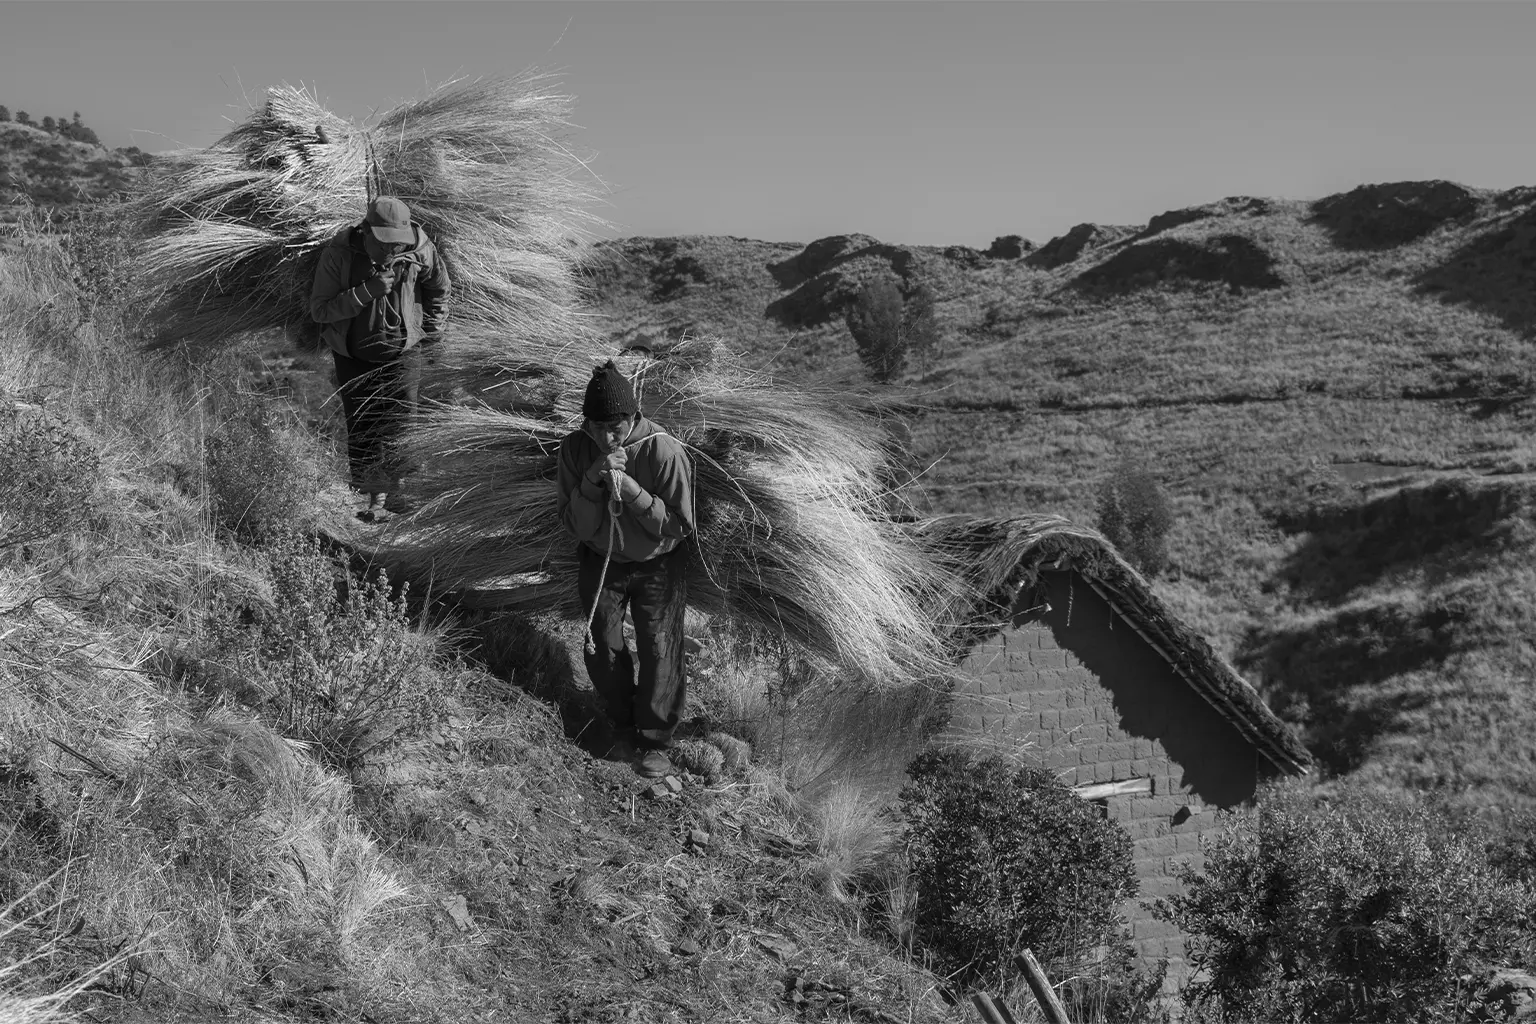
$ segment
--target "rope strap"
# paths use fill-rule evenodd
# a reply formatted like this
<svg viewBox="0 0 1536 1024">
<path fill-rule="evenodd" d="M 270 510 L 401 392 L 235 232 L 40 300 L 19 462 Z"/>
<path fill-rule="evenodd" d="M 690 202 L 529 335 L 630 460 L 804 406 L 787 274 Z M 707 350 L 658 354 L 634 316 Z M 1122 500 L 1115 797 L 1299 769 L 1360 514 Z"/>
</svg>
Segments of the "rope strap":
<svg viewBox="0 0 1536 1024">
<path fill-rule="evenodd" d="M 600 601 L 616 539 L 620 537 L 619 517 L 623 509 L 623 503 L 618 486 L 617 471 L 610 471 L 610 495 L 607 503 L 610 521 L 606 548 L 602 567 L 586 625 L 586 654 L 591 655 L 596 654 L 596 641 L 592 630 L 598 605 Z"/>
</svg>

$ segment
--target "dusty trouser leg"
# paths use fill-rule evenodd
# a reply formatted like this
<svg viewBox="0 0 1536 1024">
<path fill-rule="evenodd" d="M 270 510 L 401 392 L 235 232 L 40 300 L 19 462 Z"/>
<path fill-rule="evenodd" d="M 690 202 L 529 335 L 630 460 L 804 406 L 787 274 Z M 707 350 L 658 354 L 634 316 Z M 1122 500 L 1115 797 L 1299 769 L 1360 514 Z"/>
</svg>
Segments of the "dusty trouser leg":
<svg viewBox="0 0 1536 1024">
<path fill-rule="evenodd" d="M 370 493 L 392 492 L 399 488 L 401 478 L 409 469 L 396 452 L 398 442 L 413 420 L 419 405 L 421 359 L 418 349 L 411 349 L 389 363 L 373 363 L 334 352 L 338 387 L 347 427 L 349 463 L 353 488 Z"/>
<path fill-rule="evenodd" d="M 383 404 L 378 398 L 385 365 L 359 360 L 334 352 L 337 382 L 346 425 L 348 457 L 352 487 L 363 492 L 376 493 L 390 490 L 382 467 L 381 416 Z"/>
<path fill-rule="evenodd" d="M 420 348 L 413 348 L 404 352 L 393 362 L 385 365 L 384 379 L 380 388 L 383 403 L 379 418 L 380 460 L 382 475 L 390 482 L 389 492 L 399 491 L 402 479 L 416 468 L 405 460 L 399 451 L 399 444 L 416 420 L 420 405 L 419 401 L 422 361 Z"/>
<path fill-rule="evenodd" d="M 686 695 L 684 648 L 684 615 L 686 603 L 686 552 L 681 548 L 633 567 L 629 589 L 639 660 L 639 677 L 633 713 L 640 744 L 660 749 L 669 746 L 683 709 Z"/>
<path fill-rule="evenodd" d="M 626 591 L 629 564 L 610 562 L 592 625 L 596 652 L 583 655 L 588 676 L 616 733 L 624 737 L 634 728 L 635 680 L 634 661 L 626 645 L 623 629 L 625 610 L 629 600 Z M 603 556 L 582 544 L 578 551 L 578 595 L 584 611 L 591 610 L 603 564 Z"/>
</svg>

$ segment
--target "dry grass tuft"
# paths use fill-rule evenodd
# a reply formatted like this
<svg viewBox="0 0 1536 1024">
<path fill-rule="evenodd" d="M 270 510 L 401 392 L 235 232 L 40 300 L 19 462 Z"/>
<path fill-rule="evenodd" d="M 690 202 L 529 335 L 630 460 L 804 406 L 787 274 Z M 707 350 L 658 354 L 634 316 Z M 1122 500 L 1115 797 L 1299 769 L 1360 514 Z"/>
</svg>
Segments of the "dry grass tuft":
<svg viewBox="0 0 1536 1024">
<path fill-rule="evenodd" d="M 719 748 L 705 740 L 685 739 L 678 742 L 670 752 L 671 760 L 679 767 L 712 782 L 719 779 L 723 772 L 725 764 L 725 755 Z"/>
<path fill-rule="evenodd" d="M 854 784 L 840 782 L 833 785 L 809 810 L 807 817 L 815 838 L 815 854 L 808 871 L 829 898 L 842 903 L 852 901 L 851 885 L 868 877 L 876 866 L 891 851 L 897 840 L 896 829 L 889 817 L 883 814 L 881 806 Z"/>
<path fill-rule="evenodd" d="M 115 963 L 115 957 L 81 971 L 71 980 L 40 987 L 30 976 L 35 969 L 60 956 L 63 944 L 56 934 L 39 940 L 38 933 L 47 934 L 49 919 L 58 915 L 62 908 L 57 904 L 26 913 L 21 906 L 37 892 L 36 888 L 0 909 L 0 952 L 5 953 L 5 962 L 0 965 L 0 1022 L 7 1024 L 70 1024 L 80 1018 L 66 1010 L 68 1003 L 101 981 Z"/>
<path fill-rule="evenodd" d="M 750 744 L 744 740 L 725 732 L 716 731 L 706 734 L 705 741 L 720 751 L 722 758 L 722 770 L 734 775 L 745 772 L 750 765 L 752 749 Z"/>
</svg>

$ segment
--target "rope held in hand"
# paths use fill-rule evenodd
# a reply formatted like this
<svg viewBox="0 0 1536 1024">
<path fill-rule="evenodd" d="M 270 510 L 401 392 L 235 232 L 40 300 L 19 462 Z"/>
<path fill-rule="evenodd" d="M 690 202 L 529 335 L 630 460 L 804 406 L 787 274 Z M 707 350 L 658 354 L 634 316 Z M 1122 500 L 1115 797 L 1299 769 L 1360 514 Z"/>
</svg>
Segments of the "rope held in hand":
<svg viewBox="0 0 1536 1024">
<path fill-rule="evenodd" d="M 623 509 L 623 501 L 620 493 L 618 471 L 611 469 L 608 473 L 610 480 L 610 494 L 607 502 L 610 522 L 607 543 L 602 567 L 586 625 L 586 639 L 585 652 L 589 655 L 596 654 L 596 643 L 592 628 L 597 608 L 600 601 L 615 542 L 620 532 L 619 517 Z"/>
</svg>

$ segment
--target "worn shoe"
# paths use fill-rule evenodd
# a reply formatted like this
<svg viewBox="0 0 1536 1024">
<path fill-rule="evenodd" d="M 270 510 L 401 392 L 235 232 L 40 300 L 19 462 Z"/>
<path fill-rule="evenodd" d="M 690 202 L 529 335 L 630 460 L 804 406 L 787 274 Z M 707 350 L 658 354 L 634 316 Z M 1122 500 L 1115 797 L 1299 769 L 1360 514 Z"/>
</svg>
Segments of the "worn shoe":
<svg viewBox="0 0 1536 1024">
<path fill-rule="evenodd" d="M 372 523 L 381 519 L 389 496 L 382 492 L 367 492 L 368 505 L 355 513 L 357 518 L 366 523 Z"/>
<path fill-rule="evenodd" d="M 386 511 L 392 514 L 403 515 L 414 511 L 415 506 L 404 494 L 398 491 L 391 491 L 384 496 L 383 507 Z"/>
<path fill-rule="evenodd" d="M 641 751 L 635 759 L 634 764 L 636 773 L 642 777 L 654 779 L 676 774 L 676 769 L 665 751 L 653 748 Z"/>
</svg>

